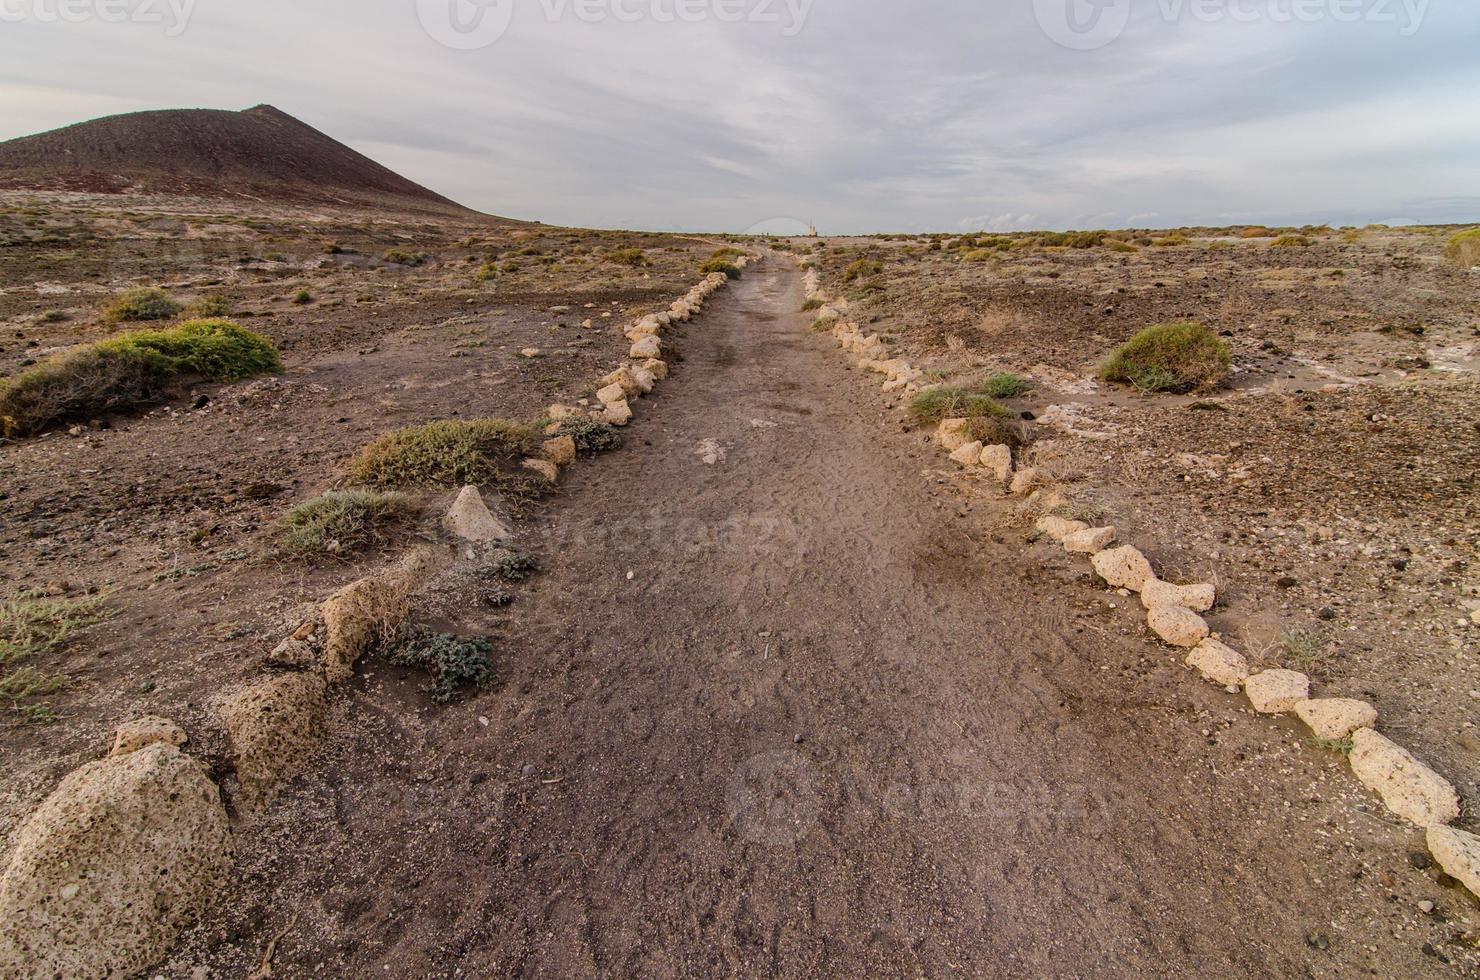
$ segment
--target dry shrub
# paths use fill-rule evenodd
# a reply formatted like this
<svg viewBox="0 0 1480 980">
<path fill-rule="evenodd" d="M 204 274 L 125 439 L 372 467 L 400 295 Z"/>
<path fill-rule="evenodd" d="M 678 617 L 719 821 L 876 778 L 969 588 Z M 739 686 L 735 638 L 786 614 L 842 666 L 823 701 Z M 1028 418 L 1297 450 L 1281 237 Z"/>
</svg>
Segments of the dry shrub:
<svg viewBox="0 0 1480 980">
<path fill-rule="evenodd" d="M 1449 240 L 1444 253 L 1446 260 L 1463 268 L 1473 268 L 1480 267 L 1480 227 L 1456 235 Z"/>
<path fill-rule="evenodd" d="M 470 485 L 500 485 L 515 482 L 519 460 L 534 453 L 538 445 L 538 430 L 533 425 L 501 419 L 443 421 L 402 429 L 381 437 L 364 448 L 349 465 L 349 476 L 355 483 L 386 488 L 406 486 L 434 486 L 454 488 Z"/>
</svg>

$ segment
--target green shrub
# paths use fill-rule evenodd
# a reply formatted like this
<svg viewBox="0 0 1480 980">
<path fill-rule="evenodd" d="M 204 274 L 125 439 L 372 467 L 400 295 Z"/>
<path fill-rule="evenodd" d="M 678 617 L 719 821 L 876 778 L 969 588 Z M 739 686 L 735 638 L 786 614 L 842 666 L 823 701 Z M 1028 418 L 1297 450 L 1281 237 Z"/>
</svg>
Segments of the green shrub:
<svg viewBox="0 0 1480 980">
<path fill-rule="evenodd" d="M 1131 384 L 1145 391 L 1160 392 L 1183 392 L 1214 387 L 1228 376 L 1230 365 L 1228 346 L 1209 328 L 1196 322 L 1174 322 L 1145 328 L 1113 353 L 1100 370 L 1100 380 Z"/>
<path fill-rule="evenodd" d="M 743 250 L 732 247 L 723 247 L 712 253 L 711 258 L 716 259 L 728 260 L 741 257 L 747 254 Z"/>
<path fill-rule="evenodd" d="M 589 417 L 577 417 L 563 420 L 556 432 L 556 437 L 569 436 L 574 440 L 578 453 L 591 454 L 614 450 L 620 446 L 621 440 L 617 429 L 609 424 Z"/>
<path fill-rule="evenodd" d="M 57 421 L 91 418 L 103 413 L 153 401 L 165 395 L 180 378 L 195 376 L 222 383 L 282 370 L 282 362 L 270 341 L 227 320 L 194 320 L 171 329 L 128 333 L 74 349 L 30 368 L 0 384 L 0 425 L 7 436 L 27 436 Z"/>
<path fill-rule="evenodd" d="M 824 304 L 823 300 L 816 298 L 811 298 L 806 301 L 801 308 L 802 312 L 810 312 L 821 308 Z"/>
<path fill-rule="evenodd" d="M 642 267 L 650 264 L 643 250 L 638 248 L 620 248 L 612 250 L 608 255 L 608 259 L 613 262 L 632 267 Z"/>
<path fill-rule="evenodd" d="M 507 550 L 502 552 L 489 568 L 489 572 L 496 577 L 508 582 L 523 582 L 539 572 L 540 568 L 539 562 L 534 556 L 524 552 L 512 550 Z"/>
<path fill-rule="evenodd" d="M 918 423 L 937 423 L 948 418 L 1009 417 L 1012 413 L 979 387 L 955 387 L 943 386 L 925 390 L 914 397 L 910 405 L 910 414 Z"/>
<path fill-rule="evenodd" d="M 860 258 L 850 264 L 846 269 L 844 275 L 844 281 L 849 282 L 881 274 L 885 271 L 882 262 L 872 259 Z"/>
<path fill-rule="evenodd" d="M 1137 247 L 1128 242 L 1112 239 L 1105 242 L 1106 249 L 1113 252 L 1122 253 L 1134 253 L 1138 251 Z"/>
<path fill-rule="evenodd" d="M 1446 260 L 1463 268 L 1471 268 L 1480 267 L 1480 227 L 1453 236 L 1447 244 L 1444 253 Z"/>
<path fill-rule="evenodd" d="M 1028 390 L 1030 385 L 1027 379 L 1012 373 L 1003 372 L 990 375 L 980 387 L 980 392 L 995 398 L 1011 398 L 1019 396 Z"/>
<path fill-rule="evenodd" d="M 50 310 L 41 315 L 37 318 L 39 322 L 44 324 L 62 322 L 69 320 L 71 318 L 69 314 L 63 311 L 57 310 Z"/>
<path fill-rule="evenodd" d="M 452 634 L 436 633 L 424 625 L 403 631 L 391 662 L 395 665 L 424 668 L 432 675 L 433 684 L 425 690 L 437 704 L 451 703 L 459 686 L 466 683 L 481 687 L 490 682 L 495 674 L 490 655 L 493 648 L 491 640 L 484 638 L 462 638 Z"/>
<path fill-rule="evenodd" d="M 1191 241 L 1184 236 L 1178 235 L 1171 235 L 1153 240 L 1151 243 L 1154 247 L 1175 247 L 1188 245 Z"/>
<path fill-rule="evenodd" d="M 278 522 L 278 541 L 284 551 L 303 558 L 350 556 L 373 544 L 385 541 L 389 531 L 409 525 L 415 517 L 416 507 L 410 499 L 400 494 L 366 490 L 329 492 L 291 508 Z"/>
<path fill-rule="evenodd" d="M 825 333 L 830 331 L 837 325 L 838 321 L 837 317 L 828 316 L 815 319 L 811 325 L 812 332 Z"/>
<path fill-rule="evenodd" d="M 992 260 L 995 256 L 992 250 L 984 248 L 970 250 L 962 256 L 962 260 L 966 262 L 984 262 Z"/>
<path fill-rule="evenodd" d="M 1309 247 L 1314 244 L 1311 239 L 1301 235 L 1283 235 L 1272 242 L 1269 247 L 1274 248 Z"/>
<path fill-rule="evenodd" d="M 732 280 L 740 278 L 742 273 L 738 267 L 722 259 L 710 259 L 700 267 L 700 274 L 707 275 L 719 272 L 725 274 L 727 278 Z"/>
<path fill-rule="evenodd" d="M 498 268 L 492 263 L 485 262 L 475 272 L 475 280 L 479 282 L 486 282 L 495 279 L 498 274 Z"/>
<path fill-rule="evenodd" d="M 107 318 L 114 322 L 139 322 L 171 319 L 181 312 L 182 307 L 163 291 L 155 288 L 143 288 L 128 291 L 117 297 L 109 307 L 106 313 Z"/>
<path fill-rule="evenodd" d="M 442 421 L 406 428 L 384 435 L 362 449 L 349 465 L 349 476 L 354 483 L 385 488 L 404 486 L 461 487 L 467 485 L 513 485 L 524 481 L 515 469 L 521 459 L 534 453 L 537 446 L 538 429 L 532 425 L 501 419 Z"/>
<path fill-rule="evenodd" d="M 390 248 L 383 253 L 382 258 L 386 262 L 413 267 L 422 265 L 429 260 L 430 256 L 424 252 L 411 252 L 398 248 Z"/>
<path fill-rule="evenodd" d="M 306 289 L 298 289 L 293 296 L 293 302 L 298 305 L 304 305 L 312 302 L 313 297 L 310 291 Z"/>
</svg>

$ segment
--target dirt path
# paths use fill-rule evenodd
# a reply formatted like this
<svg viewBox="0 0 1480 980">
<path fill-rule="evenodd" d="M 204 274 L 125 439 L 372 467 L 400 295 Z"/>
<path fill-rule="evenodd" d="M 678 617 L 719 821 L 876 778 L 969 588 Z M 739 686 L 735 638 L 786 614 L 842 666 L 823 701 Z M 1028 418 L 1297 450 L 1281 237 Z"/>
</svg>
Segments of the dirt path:
<svg viewBox="0 0 1480 980">
<path fill-rule="evenodd" d="M 683 365 L 632 428 L 627 450 L 573 471 L 540 552 L 548 569 L 509 614 L 470 612 L 457 617 L 462 630 L 495 628 L 507 644 L 499 687 L 461 705 L 432 711 L 392 669 L 370 664 L 321 764 L 244 837 L 241 884 L 223 920 L 192 935 L 172 965 L 182 972 L 203 961 L 237 976 L 280 931 L 275 976 L 1129 976 L 1453 975 L 1410 910 L 1430 880 L 1407 867 L 1404 831 L 1336 800 L 1342 768 L 1170 668 L 1166 656 L 1102 620 L 1063 612 L 1052 596 L 1088 587 L 1028 568 L 1017 543 L 992 540 L 986 515 L 947 505 L 920 471 L 939 462 L 917 437 L 886 425 L 875 391 L 802 325 L 800 285 L 790 267 L 776 262 L 749 274 L 689 328 Z"/>
</svg>

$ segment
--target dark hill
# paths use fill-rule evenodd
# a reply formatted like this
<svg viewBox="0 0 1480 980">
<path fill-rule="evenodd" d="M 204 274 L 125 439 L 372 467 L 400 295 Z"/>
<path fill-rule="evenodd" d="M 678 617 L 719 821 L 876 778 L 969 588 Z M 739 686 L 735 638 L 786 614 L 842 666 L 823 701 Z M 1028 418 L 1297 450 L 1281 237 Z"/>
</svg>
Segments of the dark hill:
<svg viewBox="0 0 1480 980">
<path fill-rule="evenodd" d="M 202 109 L 147 111 L 107 117 L 0 143 L 0 187 L 111 193 L 138 192 L 364 205 L 402 209 L 465 212 L 465 208 L 411 181 L 274 107 L 264 105 L 238 112 Z"/>
</svg>

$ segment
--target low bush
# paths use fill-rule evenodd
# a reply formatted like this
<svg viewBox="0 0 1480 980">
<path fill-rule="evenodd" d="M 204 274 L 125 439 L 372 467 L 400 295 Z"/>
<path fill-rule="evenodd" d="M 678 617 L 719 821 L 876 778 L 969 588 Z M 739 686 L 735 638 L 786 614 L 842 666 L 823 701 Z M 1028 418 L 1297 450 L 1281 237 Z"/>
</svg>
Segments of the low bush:
<svg viewBox="0 0 1480 980">
<path fill-rule="evenodd" d="M 445 704 L 451 702 L 460 686 L 467 683 L 482 688 L 494 678 L 494 668 L 490 655 L 494 646 L 488 638 L 463 638 L 452 634 L 436 633 L 425 625 L 404 630 L 390 659 L 393 664 L 426 669 L 431 674 L 433 683 L 426 691 L 436 703 Z"/>
<path fill-rule="evenodd" d="M 578 417 L 562 420 L 555 437 L 570 436 L 574 441 L 579 454 L 593 454 L 614 450 L 620 446 L 621 440 L 618 430 L 609 424 L 589 417 Z"/>
<path fill-rule="evenodd" d="M 115 298 L 106 312 L 107 318 L 114 322 L 142 322 L 172 319 L 181 312 L 182 306 L 171 298 L 166 292 L 155 288 L 143 288 L 128 291 Z"/>
<path fill-rule="evenodd" d="M 810 312 L 819 309 L 824 305 L 823 300 L 816 298 L 807 299 L 801 308 L 802 312 Z"/>
<path fill-rule="evenodd" d="M 8 436 L 29 436 L 58 421 L 92 418 L 104 413 L 154 401 L 166 395 L 180 379 L 194 376 L 212 381 L 229 382 L 282 369 L 282 363 L 271 341 L 226 320 L 197 320 L 170 329 L 128 333 L 74 349 L 32 367 L 0 384 L 0 426 Z"/>
<path fill-rule="evenodd" d="M 411 252 L 398 248 L 390 248 L 383 253 L 382 258 L 386 262 L 413 267 L 422 265 L 429 260 L 430 256 L 424 252 Z"/>
<path fill-rule="evenodd" d="M 407 526 L 415 519 L 417 508 L 405 495 L 368 490 L 329 491 L 292 508 L 278 521 L 278 541 L 284 551 L 302 558 L 329 557 L 343 558 L 353 555 L 374 544 L 387 541 L 390 532 Z"/>
<path fill-rule="evenodd" d="M 1444 253 L 1446 260 L 1463 268 L 1471 268 L 1480 267 L 1480 227 L 1453 236 L 1447 244 Z"/>
<path fill-rule="evenodd" d="M 497 266 L 492 263 L 484 262 L 476 271 L 474 275 L 475 280 L 479 282 L 486 282 L 495 279 L 498 274 Z"/>
<path fill-rule="evenodd" d="M 14 705 L 28 721 L 48 721 L 53 716 L 47 707 L 34 701 L 38 697 L 58 690 L 65 686 L 66 678 L 59 674 L 29 665 L 28 660 L 62 649 L 77 632 L 105 618 L 101 597 L 93 596 L 79 599 L 55 598 L 36 593 L 21 593 L 0 606 L 0 700 Z"/>
<path fill-rule="evenodd" d="M 643 250 L 638 248 L 621 248 L 612 250 L 608 255 L 608 259 L 613 262 L 630 267 L 642 267 L 648 265 L 648 260 Z"/>
<path fill-rule="evenodd" d="M 741 278 L 742 272 L 738 267 L 731 263 L 722 259 L 710 259 L 700 267 L 700 274 L 707 275 L 719 272 L 725 274 L 730 280 Z"/>
<path fill-rule="evenodd" d="M 402 429 L 380 437 L 362 449 L 349 465 L 349 478 L 357 484 L 387 488 L 414 486 L 461 487 L 467 485 L 520 485 L 528 480 L 517 470 L 521 459 L 533 454 L 538 444 L 538 429 L 533 425 L 501 419 L 443 421 Z"/>
<path fill-rule="evenodd" d="M 1113 353 L 1100 370 L 1100 379 L 1109 382 L 1128 383 L 1144 391 L 1157 392 L 1182 392 L 1212 388 L 1228 376 L 1231 360 L 1227 345 L 1209 327 L 1193 322 L 1174 322 L 1145 328 Z"/>
<path fill-rule="evenodd" d="M 836 317 L 828 316 L 815 319 L 811 325 L 812 332 L 825 333 L 830 331 L 837 325 L 838 321 Z"/>
<path fill-rule="evenodd" d="M 743 250 L 732 247 L 723 247 L 712 252 L 711 259 L 717 259 L 728 260 L 741 257 L 747 254 Z"/>
<path fill-rule="evenodd" d="M 1004 372 L 994 374 L 988 377 L 979 388 L 981 392 L 995 398 L 1011 398 L 1019 396 L 1028 390 L 1030 385 L 1027 379 L 1012 373 Z"/>
<path fill-rule="evenodd" d="M 1283 235 L 1273 241 L 1269 246 L 1273 248 L 1309 247 L 1315 244 L 1311 239 L 1301 235 Z"/>
<path fill-rule="evenodd" d="M 1178 235 L 1170 235 L 1158 239 L 1154 239 L 1151 243 L 1154 247 L 1175 247 L 1188 245 L 1191 241 L 1184 236 Z"/>
<path fill-rule="evenodd" d="M 1113 252 L 1122 253 L 1134 253 L 1138 251 L 1137 247 L 1128 242 L 1112 239 L 1105 242 L 1106 249 Z"/>
<path fill-rule="evenodd" d="M 1276 237 L 1275 233 L 1263 226 L 1251 226 L 1243 229 L 1240 233 L 1240 237 L 1244 239 L 1267 238 L 1272 238 Z"/>
<path fill-rule="evenodd" d="M 49 310 L 38 317 L 37 321 L 44 324 L 62 322 L 69 320 L 71 318 L 69 314 L 63 311 L 57 310 Z"/>
<path fill-rule="evenodd" d="M 919 423 L 937 423 L 948 418 L 1010 417 L 1012 413 L 998 402 L 981 387 L 959 387 L 943 386 L 929 389 L 918 394 L 911 402 L 909 410 L 912 417 Z"/>
<path fill-rule="evenodd" d="M 882 262 L 873 259 L 861 258 L 849 264 L 844 273 L 844 280 L 848 282 L 881 274 L 885 270 Z"/>
<path fill-rule="evenodd" d="M 969 250 L 962 257 L 962 261 L 975 263 L 991 261 L 995 256 L 992 250 L 984 248 Z"/>
<path fill-rule="evenodd" d="M 306 289 L 298 289 L 293 296 L 293 303 L 299 305 L 305 305 L 311 303 L 313 299 L 311 292 Z"/>
</svg>

